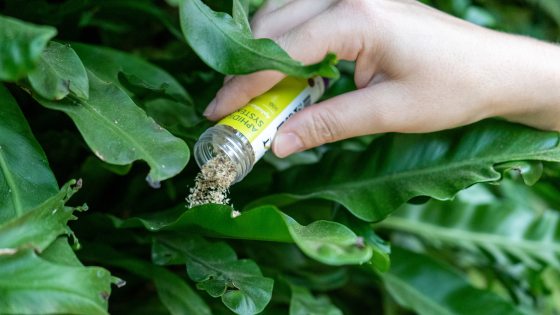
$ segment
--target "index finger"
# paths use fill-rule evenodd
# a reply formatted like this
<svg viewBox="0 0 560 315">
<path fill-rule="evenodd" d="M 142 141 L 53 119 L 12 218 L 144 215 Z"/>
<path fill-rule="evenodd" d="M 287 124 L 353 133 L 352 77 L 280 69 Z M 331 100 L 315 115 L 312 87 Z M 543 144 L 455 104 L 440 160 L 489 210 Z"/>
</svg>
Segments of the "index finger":
<svg viewBox="0 0 560 315">
<path fill-rule="evenodd" d="M 341 58 L 349 54 L 345 51 L 354 45 L 345 45 L 336 39 L 347 37 L 348 32 L 352 31 L 350 26 L 338 27 L 326 36 L 323 31 L 327 25 L 333 24 L 332 11 L 326 11 L 283 35 L 276 41 L 293 58 L 307 64 L 318 62 L 330 51 L 341 54 Z M 225 82 L 213 101 L 209 104 L 204 114 L 209 120 L 217 120 L 247 104 L 253 98 L 267 91 L 284 78 L 286 75 L 277 71 L 267 70 L 245 75 L 235 76 Z"/>
<path fill-rule="evenodd" d="M 267 91 L 286 76 L 282 73 L 277 71 L 268 70 L 266 71 L 261 71 L 246 75 L 240 75 L 231 77 L 226 80 L 221 88 L 205 110 L 204 115 L 211 120 L 217 120 L 234 111 L 247 103 L 253 98 Z"/>
</svg>

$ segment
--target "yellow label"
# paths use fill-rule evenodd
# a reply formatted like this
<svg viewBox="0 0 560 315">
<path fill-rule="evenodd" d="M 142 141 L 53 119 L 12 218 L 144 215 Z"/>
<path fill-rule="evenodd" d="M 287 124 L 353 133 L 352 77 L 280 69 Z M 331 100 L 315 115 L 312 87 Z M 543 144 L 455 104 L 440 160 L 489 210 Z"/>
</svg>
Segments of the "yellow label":
<svg viewBox="0 0 560 315">
<path fill-rule="evenodd" d="M 251 100 L 247 105 L 233 113 L 222 119 L 218 124 L 227 125 L 234 128 L 240 132 L 252 143 L 266 127 L 290 105 L 295 98 L 308 86 L 307 80 L 289 77 L 287 77 L 267 92 Z"/>
</svg>

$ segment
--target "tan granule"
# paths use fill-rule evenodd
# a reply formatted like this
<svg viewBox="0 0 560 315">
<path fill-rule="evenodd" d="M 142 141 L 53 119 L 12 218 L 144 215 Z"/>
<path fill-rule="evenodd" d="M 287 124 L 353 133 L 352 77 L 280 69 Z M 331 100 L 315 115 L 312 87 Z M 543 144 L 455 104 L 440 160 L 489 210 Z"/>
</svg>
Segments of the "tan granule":
<svg viewBox="0 0 560 315">
<path fill-rule="evenodd" d="M 189 208 L 200 205 L 211 203 L 229 205 L 230 201 L 228 197 L 229 188 L 235 179 L 237 174 L 235 165 L 225 154 L 220 154 L 209 160 L 201 169 L 195 179 L 195 186 L 190 189 L 190 193 L 186 200 Z"/>
</svg>

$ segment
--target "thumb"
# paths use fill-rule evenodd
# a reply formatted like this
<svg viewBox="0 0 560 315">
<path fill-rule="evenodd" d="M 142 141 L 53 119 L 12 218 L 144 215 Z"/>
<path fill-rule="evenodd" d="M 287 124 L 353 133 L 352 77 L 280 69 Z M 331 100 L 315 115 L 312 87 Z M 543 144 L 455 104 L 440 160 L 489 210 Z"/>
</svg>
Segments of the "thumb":
<svg viewBox="0 0 560 315">
<path fill-rule="evenodd" d="M 409 116 L 398 114 L 411 104 L 405 103 L 402 97 L 403 91 L 384 84 L 380 84 L 344 94 L 324 101 L 306 108 L 289 119 L 279 130 L 272 144 L 272 151 L 280 158 L 327 143 L 362 135 L 397 131 L 402 128 L 402 124 L 411 123 Z"/>
</svg>

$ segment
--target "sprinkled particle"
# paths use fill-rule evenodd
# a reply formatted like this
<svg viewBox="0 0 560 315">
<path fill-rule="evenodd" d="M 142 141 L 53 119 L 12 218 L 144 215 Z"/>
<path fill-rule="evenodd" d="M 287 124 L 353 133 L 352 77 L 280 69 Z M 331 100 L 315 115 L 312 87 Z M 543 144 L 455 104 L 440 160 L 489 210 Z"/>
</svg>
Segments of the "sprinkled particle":
<svg viewBox="0 0 560 315">
<path fill-rule="evenodd" d="M 190 194 L 186 199 L 189 208 L 200 205 L 211 203 L 229 205 L 230 201 L 228 197 L 229 188 L 235 179 L 237 174 L 235 165 L 227 156 L 220 154 L 208 161 L 201 169 L 201 170 L 195 179 L 195 186 L 190 189 Z"/>
</svg>

